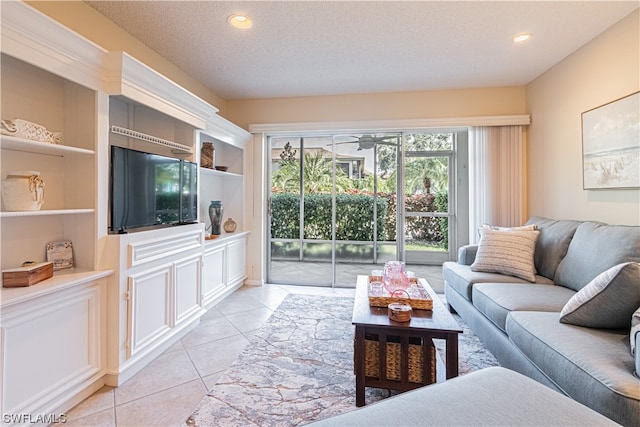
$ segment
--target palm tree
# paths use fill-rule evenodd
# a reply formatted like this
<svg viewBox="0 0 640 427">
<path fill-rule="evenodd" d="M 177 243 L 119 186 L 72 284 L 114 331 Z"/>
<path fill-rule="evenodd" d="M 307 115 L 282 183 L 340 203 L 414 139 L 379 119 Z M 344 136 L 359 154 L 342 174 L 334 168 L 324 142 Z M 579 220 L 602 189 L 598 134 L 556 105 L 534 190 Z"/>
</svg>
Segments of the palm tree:
<svg viewBox="0 0 640 427">
<path fill-rule="evenodd" d="M 314 153 L 305 153 L 303 166 L 304 172 L 304 192 L 311 194 L 326 193 L 331 193 L 333 188 L 333 166 L 331 160 L 325 157 L 321 151 Z M 300 181 L 300 163 L 295 159 L 287 158 L 282 161 L 279 168 L 272 175 L 272 188 L 285 192 L 299 193 Z M 343 192 L 347 189 L 352 188 L 353 181 L 347 177 L 342 169 L 336 167 L 336 192 Z"/>
<path fill-rule="evenodd" d="M 434 193 L 443 190 L 447 190 L 448 186 L 448 158 L 442 157 L 436 157 L 432 158 L 423 158 L 415 159 L 407 164 L 405 178 L 405 190 L 406 194 L 415 194 L 419 191 L 425 189 L 425 181 L 429 179 L 430 185 L 430 192 Z"/>
<path fill-rule="evenodd" d="M 304 156 L 304 161 L 303 165 L 304 171 L 304 175 L 305 193 L 331 193 L 333 186 L 333 167 L 330 160 L 325 158 L 322 152 L 317 152 L 314 154 L 306 153 Z"/>
</svg>

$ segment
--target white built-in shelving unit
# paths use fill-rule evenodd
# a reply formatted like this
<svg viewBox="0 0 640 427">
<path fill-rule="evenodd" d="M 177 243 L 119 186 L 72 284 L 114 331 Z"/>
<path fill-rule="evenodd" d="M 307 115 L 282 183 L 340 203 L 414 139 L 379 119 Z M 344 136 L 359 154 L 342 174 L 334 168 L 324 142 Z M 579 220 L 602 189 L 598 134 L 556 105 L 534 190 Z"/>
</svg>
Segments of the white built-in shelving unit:
<svg viewBox="0 0 640 427">
<path fill-rule="evenodd" d="M 1 328 L 2 384 L 1 413 L 6 414 L 45 414 L 68 408 L 101 387 L 105 382 L 107 356 L 107 281 L 112 272 L 109 268 L 98 268 L 99 226 L 103 201 L 96 195 L 97 189 L 105 184 L 106 177 L 100 173 L 99 158 L 101 100 L 106 99 L 100 92 L 103 75 L 99 70 L 107 52 L 82 38 L 72 37 L 55 22 L 21 2 L 1 2 L 1 119 L 23 119 L 63 134 L 62 144 L 57 145 L 4 135 L 0 136 L 1 167 L 3 179 L 10 171 L 38 171 L 45 183 L 44 205 L 40 211 L 9 212 L 3 204 L 0 211 L 1 265 L 3 270 L 16 267 L 25 261 L 44 261 L 46 243 L 69 239 L 73 242 L 74 268 L 54 272 L 54 276 L 30 287 L 4 288 L 0 291 L 1 307 L 0 324 Z"/>
<path fill-rule="evenodd" d="M 222 171 L 200 167 L 199 187 L 200 201 L 200 216 L 205 224 L 206 233 L 210 234 L 211 224 L 208 213 L 208 208 L 211 201 L 221 201 L 223 205 L 223 225 L 230 217 L 238 224 L 235 233 L 226 233 L 223 228 L 219 238 L 205 241 L 205 249 L 203 275 L 203 305 L 209 307 L 241 285 L 246 276 L 246 239 L 248 232 L 245 220 L 246 203 L 245 184 L 246 158 L 245 149 L 251 135 L 246 132 L 239 133 L 231 123 L 220 119 L 215 126 L 199 132 L 197 136 L 199 148 L 206 142 L 212 143 L 214 148 L 214 166 L 226 166 L 228 170 Z"/>
<path fill-rule="evenodd" d="M 105 384 L 119 386 L 197 325 L 201 314 L 241 285 L 246 277 L 246 240 L 248 233 L 245 214 L 245 147 L 251 135 L 218 115 L 218 110 L 126 53 L 108 52 L 22 2 L 1 2 L 1 119 L 24 119 L 63 133 L 62 144 L 57 145 L 3 135 L 0 139 L 2 178 L 10 171 L 39 171 L 45 183 L 45 202 L 40 211 L 10 212 L 0 208 L 1 269 L 18 267 L 24 261 L 44 261 L 47 242 L 70 239 L 73 243 L 75 268 L 58 271 L 51 278 L 30 287 L 0 289 L 1 414 L 50 414 L 64 412 Z M 227 172 L 201 169 L 199 176 L 199 223 L 121 234 L 109 234 L 109 182 L 110 144 L 197 162 L 203 138 L 211 138 L 216 147 L 217 164 L 230 166 Z M 205 240 L 209 200 L 223 200 L 226 218 L 232 217 L 238 222 L 238 230 L 213 240 Z"/>
</svg>

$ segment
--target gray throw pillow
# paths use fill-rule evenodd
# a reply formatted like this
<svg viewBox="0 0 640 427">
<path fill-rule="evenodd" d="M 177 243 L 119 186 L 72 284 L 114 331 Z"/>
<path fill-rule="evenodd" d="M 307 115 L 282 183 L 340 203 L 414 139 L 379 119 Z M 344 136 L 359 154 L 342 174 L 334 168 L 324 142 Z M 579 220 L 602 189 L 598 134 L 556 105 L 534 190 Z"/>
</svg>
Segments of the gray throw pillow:
<svg viewBox="0 0 640 427">
<path fill-rule="evenodd" d="M 593 222 L 584 222 L 579 225 L 571 241 L 566 255 L 559 265 L 553 278 L 556 285 L 563 286 L 576 291 L 580 290 L 594 279 L 600 273 L 616 265 L 627 262 L 640 262 L 640 226 L 609 225 Z"/>
<path fill-rule="evenodd" d="M 558 266 L 566 255 L 571 241 L 577 228 L 581 223 L 580 221 L 568 220 L 558 220 L 537 216 L 533 216 L 528 220 L 526 224 L 534 224 L 536 229 L 540 231 L 540 235 L 537 241 L 534 259 L 537 274 L 553 280 Z"/>
<path fill-rule="evenodd" d="M 640 305 L 640 263 L 630 262 L 616 265 L 598 275 L 589 283 L 572 297 L 563 308 L 561 312 L 560 322 L 572 324 L 580 326 L 596 328 L 629 329 L 632 315 Z"/>
<path fill-rule="evenodd" d="M 470 267 L 472 271 L 495 272 L 518 277 L 531 282 L 535 282 L 534 251 L 539 231 L 526 231 L 522 230 L 504 231 L 498 231 L 483 227 L 480 231 L 481 236 L 475 260 Z"/>
</svg>

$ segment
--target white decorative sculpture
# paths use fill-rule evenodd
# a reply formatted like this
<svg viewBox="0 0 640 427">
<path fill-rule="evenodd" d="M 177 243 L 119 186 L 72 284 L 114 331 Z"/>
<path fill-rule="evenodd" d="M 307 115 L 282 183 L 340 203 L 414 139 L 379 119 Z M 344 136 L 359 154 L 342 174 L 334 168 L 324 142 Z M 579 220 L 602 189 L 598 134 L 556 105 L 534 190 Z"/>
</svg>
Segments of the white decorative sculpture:
<svg viewBox="0 0 640 427">
<path fill-rule="evenodd" d="M 38 124 L 21 119 L 13 119 L 11 120 L 2 120 L 0 123 L 0 132 L 1 134 L 30 140 L 55 144 L 62 144 L 63 134 L 62 132 L 53 132 Z"/>
</svg>

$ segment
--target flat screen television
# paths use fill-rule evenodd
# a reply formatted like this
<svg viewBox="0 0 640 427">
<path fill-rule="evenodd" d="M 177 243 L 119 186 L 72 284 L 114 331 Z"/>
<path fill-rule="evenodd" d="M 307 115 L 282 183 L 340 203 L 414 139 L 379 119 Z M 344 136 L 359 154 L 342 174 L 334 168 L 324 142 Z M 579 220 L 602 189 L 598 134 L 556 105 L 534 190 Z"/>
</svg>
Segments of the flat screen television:
<svg viewBox="0 0 640 427">
<path fill-rule="evenodd" d="M 188 224 L 197 222 L 198 205 L 197 200 L 197 181 L 198 167 L 196 163 L 111 145 L 110 194 L 110 233 L 123 233 L 172 225 Z"/>
</svg>

